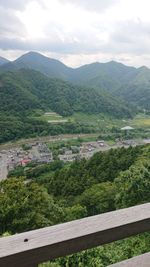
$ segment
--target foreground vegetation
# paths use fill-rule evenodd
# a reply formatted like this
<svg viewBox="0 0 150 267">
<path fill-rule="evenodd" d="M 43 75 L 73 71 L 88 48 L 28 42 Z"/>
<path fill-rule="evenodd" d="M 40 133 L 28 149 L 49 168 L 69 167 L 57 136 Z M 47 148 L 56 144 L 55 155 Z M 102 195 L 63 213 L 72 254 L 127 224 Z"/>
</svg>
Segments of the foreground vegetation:
<svg viewBox="0 0 150 267">
<path fill-rule="evenodd" d="M 150 146 L 129 147 L 128 149 L 122 148 L 97 153 L 89 160 L 76 161 L 70 164 L 65 164 L 60 161 L 54 161 L 53 163 L 45 165 L 38 165 L 35 163 L 30 164 L 26 167 L 20 167 L 11 172 L 8 179 L 0 183 L 0 234 L 13 234 L 72 220 L 110 211 L 120 208 L 128 207 L 150 201 Z M 74 267 L 78 266 L 85 267 L 103 267 L 115 262 L 143 253 L 150 250 L 150 237 L 149 232 L 141 235 L 89 250 L 48 263 L 41 266 L 56 267 Z"/>
</svg>

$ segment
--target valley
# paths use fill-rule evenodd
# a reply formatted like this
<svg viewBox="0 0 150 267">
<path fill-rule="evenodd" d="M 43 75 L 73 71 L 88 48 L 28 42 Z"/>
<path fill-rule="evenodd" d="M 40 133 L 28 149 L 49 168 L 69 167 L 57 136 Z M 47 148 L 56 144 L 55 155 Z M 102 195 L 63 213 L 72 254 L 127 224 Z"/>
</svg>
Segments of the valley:
<svg viewBox="0 0 150 267">
<path fill-rule="evenodd" d="M 57 60 L 48 58 L 35 52 L 29 52 L 11 63 L 0 57 L 0 204 L 0 235 L 10 235 L 53 225 L 136 205 L 150 201 L 149 193 L 150 157 L 150 69 L 143 67 L 139 68 L 129 67 L 114 61 L 106 63 L 92 63 L 75 69 L 68 67 Z M 79 266 L 101 266 L 105 267 L 117 261 L 122 260 L 141 253 L 149 251 L 149 232 L 131 238 L 66 257 L 62 258 L 40 266 L 54 267 Z"/>
<path fill-rule="evenodd" d="M 144 0 L 54 0 L 0 0 L 0 267 L 131 267 L 150 267 L 150 13 L 150 1 Z"/>
<path fill-rule="evenodd" d="M 118 148 L 123 146 L 125 147 L 146 144 L 150 143 L 150 116 L 143 114 L 139 114 L 132 119 L 113 119 L 109 117 L 102 114 L 92 115 L 87 115 L 83 113 L 76 113 L 69 117 L 64 117 L 54 112 L 47 112 L 40 116 L 40 119 L 47 122 L 51 124 L 56 124 L 60 125 L 67 122 L 78 123 L 92 127 L 95 129 L 96 133 L 90 134 L 71 134 L 51 136 L 50 135 L 33 138 L 22 139 L 14 142 L 9 142 L 0 145 L 0 180 L 6 179 L 8 172 L 13 169 L 17 166 L 21 166 L 23 160 L 24 161 L 31 162 L 35 160 L 38 162 L 38 160 L 43 161 L 43 163 L 48 163 L 54 160 L 59 159 L 65 162 L 71 162 L 76 159 L 83 158 L 87 159 L 93 156 L 96 152 L 108 150 L 112 148 Z M 38 154 L 38 145 L 45 145 L 47 149 L 50 149 L 51 157 L 47 158 Z M 124 126 L 128 125 L 134 128 L 134 131 L 124 134 L 124 132 L 121 132 L 121 128 L 126 127 Z M 23 153 L 22 147 L 29 146 L 29 153 L 25 151 Z M 71 147 L 75 147 L 77 151 L 72 151 Z M 101 145 L 98 140 L 103 140 Z"/>
</svg>

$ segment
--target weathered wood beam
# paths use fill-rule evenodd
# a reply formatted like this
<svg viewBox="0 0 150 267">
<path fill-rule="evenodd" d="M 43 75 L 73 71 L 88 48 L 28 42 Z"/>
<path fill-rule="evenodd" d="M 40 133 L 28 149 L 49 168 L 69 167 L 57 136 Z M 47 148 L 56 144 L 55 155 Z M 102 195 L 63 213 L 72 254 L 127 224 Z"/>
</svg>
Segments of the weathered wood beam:
<svg viewBox="0 0 150 267">
<path fill-rule="evenodd" d="M 149 267 L 150 265 L 150 253 L 146 253 L 139 256 L 135 257 L 134 257 L 128 260 L 120 262 L 120 263 L 115 264 L 108 266 L 111 267 Z"/>
<path fill-rule="evenodd" d="M 35 266 L 39 263 L 81 251 L 86 249 L 91 248 L 118 240 L 140 233 L 150 230 L 150 203 L 128 208 L 119 210 L 70 222 L 45 228 L 24 233 L 18 234 L 0 239 L 0 267 L 28 267 Z"/>
</svg>

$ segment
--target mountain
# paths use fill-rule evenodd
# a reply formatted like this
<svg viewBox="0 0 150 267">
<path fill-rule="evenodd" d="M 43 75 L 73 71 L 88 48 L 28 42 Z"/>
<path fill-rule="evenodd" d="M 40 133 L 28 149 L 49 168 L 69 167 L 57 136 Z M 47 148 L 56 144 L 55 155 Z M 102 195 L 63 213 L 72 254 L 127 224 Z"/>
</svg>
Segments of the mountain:
<svg viewBox="0 0 150 267">
<path fill-rule="evenodd" d="M 14 61 L 4 65 L 0 68 L 0 72 L 5 71 L 18 70 L 23 68 L 26 69 L 32 69 L 40 72 L 52 78 L 56 78 L 65 80 L 71 82 L 75 84 L 80 84 L 92 86 L 104 89 L 109 90 L 113 88 L 115 89 L 121 86 L 121 81 L 126 79 L 137 69 L 130 67 L 128 67 L 122 64 L 113 61 L 106 63 L 98 63 L 98 62 L 86 65 L 75 69 L 67 67 L 66 65 L 61 62 L 57 60 L 46 57 L 38 53 L 34 52 L 30 52 L 25 54 Z"/>
<path fill-rule="evenodd" d="M 143 109 L 145 109 L 148 111 L 150 111 L 150 70 L 146 67 L 142 67 L 138 69 L 137 69 L 132 78 L 118 89 L 117 89 L 115 93 L 117 97 L 120 97 L 124 99 L 124 100 L 140 107 Z"/>
<path fill-rule="evenodd" d="M 150 110 L 150 69 L 145 67 L 137 68 L 126 66 L 124 64 L 113 61 L 106 63 L 99 63 L 97 62 L 90 64 L 85 65 L 75 69 L 68 67 L 59 61 L 54 59 L 51 59 L 40 54 L 35 52 L 30 52 L 20 57 L 15 61 L 4 64 L 0 67 L 0 73 L 8 71 L 16 71 L 22 69 L 32 69 L 40 72 L 50 78 L 55 78 L 70 82 L 75 85 L 80 85 L 93 88 L 99 93 L 108 96 L 105 98 L 109 98 L 112 94 L 112 103 L 115 97 L 123 101 L 126 101 L 130 104 L 136 106 L 140 109 Z"/>
<path fill-rule="evenodd" d="M 120 87 L 123 82 L 127 80 L 132 76 L 136 69 L 132 67 L 128 67 L 120 63 L 113 61 L 111 61 L 107 63 L 98 63 L 98 62 L 82 66 L 76 69 L 75 68 L 74 82 L 85 84 L 96 87 L 97 89 L 101 88 L 110 91 L 112 91 Z"/>
<path fill-rule="evenodd" d="M 1 66 L 9 62 L 10 61 L 2 57 L 0 57 L 0 66 Z"/>
<path fill-rule="evenodd" d="M 139 68 L 129 67 L 117 62 L 112 61 L 107 63 L 95 63 L 83 66 L 77 69 L 76 70 L 76 75 L 74 81 L 79 84 L 82 84 L 90 86 L 94 88 L 98 91 L 104 92 L 108 92 L 114 97 L 116 96 L 117 99 L 121 99 L 139 109 L 146 109 L 149 113 L 150 109 L 150 69 L 144 66 Z"/>
<path fill-rule="evenodd" d="M 40 54 L 35 52 L 30 52 L 20 57 L 14 61 L 9 63 L 2 66 L 1 71 L 15 71 L 21 69 L 32 69 L 40 72 L 45 75 L 49 76 L 51 78 L 57 78 L 67 80 L 73 70 L 65 65 L 59 61 L 54 59 L 51 59 Z"/>
</svg>

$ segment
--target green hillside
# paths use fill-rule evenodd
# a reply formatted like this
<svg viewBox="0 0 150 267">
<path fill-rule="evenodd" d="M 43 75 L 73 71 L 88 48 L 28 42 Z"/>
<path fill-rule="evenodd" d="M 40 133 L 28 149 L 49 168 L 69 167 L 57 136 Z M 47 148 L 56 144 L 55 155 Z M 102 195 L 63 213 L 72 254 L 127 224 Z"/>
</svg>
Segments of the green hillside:
<svg viewBox="0 0 150 267">
<path fill-rule="evenodd" d="M 0 66 L 0 73 L 11 71 L 16 71 L 22 69 L 32 69 L 40 72 L 50 78 L 55 78 L 70 82 L 75 85 L 86 86 L 94 88 L 100 93 L 104 94 L 109 93 L 116 98 L 116 97 L 126 101 L 130 104 L 132 104 L 140 109 L 150 109 L 149 103 L 150 95 L 150 69 L 145 67 L 137 68 L 126 66 L 123 64 L 113 61 L 106 63 L 98 63 L 98 62 L 90 64 L 74 69 L 68 67 L 59 61 L 54 59 L 49 58 L 35 52 L 29 52 L 16 60 Z M 104 101 L 100 101 L 101 106 Z M 67 103 L 64 108 L 67 109 Z M 115 101 L 112 98 L 111 102 Z M 87 95 L 89 98 L 89 91 Z M 110 106 L 112 104 L 106 103 Z M 94 103 L 94 110 L 96 105 Z M 82 108 L 85 109 L 85 106 Z M 109 98 L 107 95 L 107 99 Z"/>
<path fill-rule="evenodd" d="M 98 90 L 102 89 L 107 91 L 112 92 L 118 88 L 127 80 L 132 76 L 136 69 L 131 67 L 128 67 L 120 63 L 113 61 L 106 63 L 98 63 L 98 62 L 82 66 L 82 67 L 75 69 L 75 73 L 73 78 L 70 78 L 76 83 L 88 84 L 98 89 Z"/>
<path fill-rule="evenodd" d="M 69 83 L 59 80 L 54 79 L 50 79 L 43 75 L 35 71 L 27 70 L 22 70 L 15 73 L 10 72 L 0 75 L 1 88 L 0 93 L 0 110 L 1 112 L 19 114 L 25 113 L 26 114 L 35 109 L 40 108 L 44 110 L 49 109 L 58 113 L 65 116 L 73 114 L 73 112 L 78 111 L 87 113 L 91 114 L 98 113 L 106 113 L 111 115 L 115 117 L 127 117 L 132 116 L 128 109 L 124 107 L 121 103 L 110 96 L 105 94 L 99 93 L 93 89 L 84 87 L 74 86 Z"/>
<path fill-rule="evenodd" d="M 145 109 L 146 109 L 148 113 L 150 110 L 150 71 L 149 69 L 145 67 L 142 67 L 138 69 L 137 70 L 133 77 L 128 81 L 130 82 L 126 83 L 123 85 L 118 89 L 117 89 L 115 93 L 118 98 L 118 96 L 120 97 L 124 99 L 124 100 L 134 104 L 135 105 L 139 106 L 140 108 Z"/>
<path fill-rule="evenodd" d="M 60 126 L 54 126 L 50 125 L 44 121 L 40 120 L 40 117 L 36 119 L 32 119 L 36 116 L 38 110 L 40 110 L 40 114 L 50 110 L 58 113 L 63 116 L 69 116 L 76 112 L 80 112 L 88 114 L 97 114 L 101 113 L 106 114 L 112 117 L 120 118 L 125 117 L 131 117 L 131 112 L 128 108 L 124 107 L 122 103 L 118 101 L 114 98 L 104 93 L 99 93 L 94 89 L 84 87 L 76 86 L 58 79 L 51 79 L 41 73 L 31 70 L 21 70 L 16 72 L 6 72 L 0 75 L 0 121 L 1 131 L 0 142 L 7 141 L 15 138 L 19 138 L 24 136 L 27 137 L 31 135 L 43 134 L 57 134 L 67 132 L 85 132 L 90 131 L 82 127 L 78 127 L 78 125 L 74 125 L 68 124 Z"/>
</svg>

